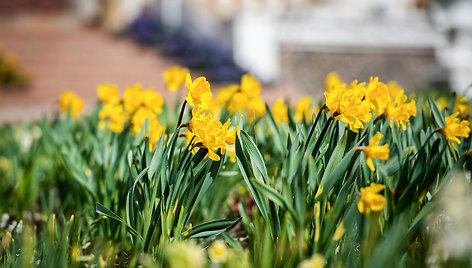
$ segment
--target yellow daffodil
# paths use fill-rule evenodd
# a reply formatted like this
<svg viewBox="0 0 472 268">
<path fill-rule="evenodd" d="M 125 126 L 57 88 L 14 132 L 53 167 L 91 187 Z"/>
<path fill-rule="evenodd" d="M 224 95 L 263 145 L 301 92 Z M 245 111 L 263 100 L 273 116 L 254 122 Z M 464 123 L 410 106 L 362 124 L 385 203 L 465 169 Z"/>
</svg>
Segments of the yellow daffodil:
<svg viewBox="0 0 472 268">
<path fill-rule="evenodd" d="M 249 121 L 252 122 L 256 119 L 265 115 L 266 111 L 266 105 L 259 96 L 253 98 L 248 102 L 247 107 L 249 115 Z"/>
<path fill-rule="evenodd" d="M 368 217 L 372 211 L 380 211 L 384 208 L 386 200 L 383 195 L 379 194 L 385 187 L 383 184 L 372 183 L 368 186 L 360 189 L 360 197 L 357 205 L 359 212 L 364 214 Z"/>
<path fill-rule="evenodd" d="M 363 151 L 367 158 L 366 163 L 371 170 L 375 172 L 375 168 L 373 163 L 373 159 L 375 158 L 384 160 L 388 160 L 389 156 L 389 151 L 388 144 L 381 146 L 378 145 L 380 141 L 380 139 L 384 136 L 380 133 L 376 133 L 369 141 L 369 145 L 364 147 L 359 147 L 358 149 L 362 151 Z"/>
<path fill-rule="evenodd" d="M 457 149 L 454 143 L 460 144 L 461 142 L 459 138 L 457 137 L 463 137 L 468 138 L 469 136 L 470 131 L 469 122 L 468 120 L 462 120 L 462 121 L 458 118 L 459 114 L 459 111 L 456 111 L 455 113 L 445 118 L 446 125 L 441 129 L 440 130 L 440 131 L 447 140 L 449 140 L 454 149 L 457 150 Z"/>
<path fill-rule="evenodd" d="M 333 86 L 330 91 L 324 93 L 326 100 L 326 106 L 331 113 L 331 117 L 346 123 L 353 132 L 358 132 L 358 129 L 364 127 L 362 122 L 369 122 L 372 116 L 370 109 L 370 103 L 363 97 L 365 89 L 364 83 L 358 84 L 355 80 L 348 88 L 345 84 L 341 84 Z"/>
<path fill-rule="evenodd" d="M 132 86 L 128 86 L 125 90 L 123 96 L 123 101 L 124 107 L 128 113 L 132 113 L 140 106 L 141 106 L 144 101 L 144 99 L 142 85 L 138 83 Z"/>
<path fill-rule="evenodd" d="M 120 100 L 118 87 L 116 85 L 106 84 L 102 84 L 97 87 L 97 93 L 98 97 L 103 103 L 110 104 L 115 104 L 119 102 Z"/>
<path fill-rule="evenodd" d="M 210 85 L 208 81 L 207 81 L 205 77 L 199 77 L 193 81 L 189 73 L 187 73 L 186 76 L 185 85 L 188 90 L 186 97 L 186 101 L 190 104 L 188 105 L 194 106 L 199 105 L 201 109 L 208 109 L 208 104 L 212 98 L 212 93 L 210 89 Z"/>
<path fill-rule="evenodd" d="M 437 99 L 436 100 L 436 105 L 440 111 L 443 111 L 447 106 L 448 108 L 449 103 L 448 99 L 445 97 L 441 97 Z"/>
<path fill-rule="evenodd" d="M 327 91 L 329 91 L 335 86 L 342 84 L 344 84 L 344 82 L 340 79 L 339 75 L 335 72 L 331 72 L 326 76 L 325 83 L 325 87 Z"/>
<path fill-rule="evenodd" d="M 108 124 L 108 129 L 116 133 L 120 133 L 123 129 L 125 124 L 129 117 L 129 115 L 124 109 L 123 105 L 119 104 L 105 104 L 99 112 L 99 116 L 100 120 L 99 124 L 99 128 L 102 129 Z"/>
<path fill-rule="evenodd" d="M 288 122 L 288 109 L 287 105 L 284 104 L 284 100 L 280 98 L 274 104 L 271 111 L 274 119 L 277 124 L 280 124 L 281 121 L 286 122 Z"/>
<path fill-rule="evenodd" d="M 259 81 L 256 78 L 249 74 L 246 74 L 242 76 L 240 89 L 242 93 L 246 95 L 248 98 L 252 98 L 256 97 L 260 95 L 261 85 Z"/>
<path fill-rule="evenodd" d="M 216 240 L 218 241 L 213 242 L 211 246 L 210 246 L 207 251 L 210 259 L 213 263 L 224 263 L 227 259 L 228 258 L 229 250 L 225 243 L 221 240 Z"/>
<path fill-rule="evenodd" d="M 163 77 L 166 85 L 166 89 L 170 91 L 176 91 L 180 89 L 189 71 L 187 68 L 185 68 L 178 66 L 173 66 L 165 71 L 163 74 Z"/>
<path fill-rule="evenodd" d="M 295 121 L 299 121 L 304 120 L 307 122 L 311 122 L 312 121 L 313 113 L 315 113 L 315 109 L 311 107 L 311 99 L 309 96 L 305 96 L 297 102 L 295 112 Z"/>
<path fill-rule="evenodd" d="M 68 112 L 69 110 L 71 118 L 74 118 L 78 116 L 80 112 L 84 109 L 84 104 L 81 98 L 79 97 L 74 93 L 70 91 L 63 91 L 60 97 L 59 104 L 61 110 L 64 114 Z"/>
<path fill-rule="evenodd" d="M 232 96 L 227 106 L 228 110 L 231 114 L 233 114 L 240 111 L 243 111 L 246 107 L 248 103 L 248 99 L 246 95 L 241 92 L 235 92 Z"/>
<path fill-rule="evenodd" d="M 465 97 L 461 96 L 457 96 L 455 100 L 454 106 L 454 110 L 459 112 L 460 117 L 461 116 L 464 116 L 467 112 L 467 100 Z"/>
<path fill-rule="evenodd" d="M 176 241 L 172 243 L 165 247 L 165 251 L 166 267 L 173 268 L 181 268 L 185 267 L 200 268 L 206 267 L 207 262 L 207 258 L 204 249 L 199 246 L 194 240 L 187 240 L 183 241 Z"/>
<path fill-rule="evenodd" d="M 309 258 L 302 261 L 298 266 L 298 268 L 323 268 L 325 264 L 325 260 L 323 256 L 320 254 L 314 254 L 313 256 Z"/>
<path fill-rule="evenodd" d="M 152 89 L 149 89 L 142 92 L 143 105 L 149 109 L 150 109 L 156 114 L 161 114 L 162 112 L 162 108 L 164 104 L 164 100 L 161 94 L 160 94 Z"/>
<path fill-rule="evenodd" d="M 230 119 L 223 125 L 219 120 L 215 118 L 209 113 L 205 113 L 203 109 L 197 106 L 192 111 L 192 118 L 188 125 L 188 131 L 186 134 L 188 144 L 193 139 L 192 143 L 194 146 L 208 149 L 208 157 L 215 161 L 219 161 L 220 158 L 216 152 L 219 148 L 224 154 L 227 146 L 235 143 L 235 129 L 230 130 L 228 129 L 231 123 Z"/>
</svg>

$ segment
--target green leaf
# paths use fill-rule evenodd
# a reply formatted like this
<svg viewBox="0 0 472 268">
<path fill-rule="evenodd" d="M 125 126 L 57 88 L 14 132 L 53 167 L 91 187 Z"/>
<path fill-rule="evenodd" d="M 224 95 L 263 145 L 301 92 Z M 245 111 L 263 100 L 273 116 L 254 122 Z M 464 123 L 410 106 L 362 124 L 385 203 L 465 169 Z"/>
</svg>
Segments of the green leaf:
<svg viewBox="0 0 472 268">
<path fill-rule="evenodd" d="M 195 226 L 188 230 L 181 234 L 186 238 L 202 238 L 214 236 L 218 235 L 222 233 L 229 228 L 236 224 L 240 219 L 241 218 L 237 218 L 235 219 L 225 220 L 221 220 L 213 221 L 202 224 Z"/>
</svg>

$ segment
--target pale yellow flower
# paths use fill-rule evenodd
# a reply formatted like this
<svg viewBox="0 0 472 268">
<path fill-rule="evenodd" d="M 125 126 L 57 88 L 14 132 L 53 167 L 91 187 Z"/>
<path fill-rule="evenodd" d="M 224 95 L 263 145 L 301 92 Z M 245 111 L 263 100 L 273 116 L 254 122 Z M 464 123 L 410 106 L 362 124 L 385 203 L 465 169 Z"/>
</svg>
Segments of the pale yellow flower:
<svg viewBox="0 0 472 268">
<path fill-rule="evenodd" d="M 228 258 L 229 250 L 225 243 L 221 240 L 216 240 L 218 241 L 214 241 L 207 251 L 210 259 L 213 263 L 222 263 L 226 262 L 227 258 Z"/>
<path fill-rule="evenodd" d="M 99 128 L 102 129 L 107 125 L 107 128 L 116 133 L 122 132 L 124 125 L 128 119 L 129 115 L 124 109 L 123 104 L 105 104 L 99 112 L 99 116 L 100 120 L 99 124 Z"/>
<path fill-rule="evenodd" d="M 71 118 L 74 118 L 78 116 L 80 112 L 84 109 L 84 104 L 81 98 L 79 97 L 74 93 L 70 91 L 63 91 L 60 97 L 59 104 L 62 113 L 66 114 L 69 110 Z"/>
<path fill-rule="evenodd" d="M 386 144 L 382 146 L 378 146 L 380 139 L 384 136 L 380 133 L 376 133 L 369 141 L 369 145 L 364 147 L 359 147 L 358 149 L 363 151 L 367 158 L 366 163 L 371 170 L 375 172 L 375 168 L 373 163 L 373 159 L 376 158 L 377 159 L 388 160 L 389 156 L 389 151 L 388 144 Z"/>
<path fill-rule="evenodd" d="M 325 265 L 325 261 L 324 257 L 320 254 L 314 254 L 313 256 L 301 262 L 298 266 L 298 268 L 323 268 Z"/>
<path fill-rule="evenodd" d="M 188 240 L 186 241 L 177 241 L 170 244 L 165 248 L 165 258 L 167 263 L 166 267 L 175 268 L 202 268 L 206 266 L 207 262 L 206 255 L 204 249 L 197 245 L 194 240 Z"/>
<path fill-rule="evenodd" d="M 372 183 L 367 187 L 360 189 L 360 197 L 358 203 L 358 208 L 359 212 L 369 216 L 371 211 L 380 211 L 384 208 L 386 200 L 385 197 L 378 193 L 386 187 L 381 184 Z"/>
<path fill-rule="evenodd" d="M 163 77 L 166 84 L 166 89 L 170 91 L 176 91 L 180 89 L 185 79 L 187 74 L 189 73 L 189 69 L 178 66 L 173 66 L 165 71 L 163 74 Z"/>
</svg>

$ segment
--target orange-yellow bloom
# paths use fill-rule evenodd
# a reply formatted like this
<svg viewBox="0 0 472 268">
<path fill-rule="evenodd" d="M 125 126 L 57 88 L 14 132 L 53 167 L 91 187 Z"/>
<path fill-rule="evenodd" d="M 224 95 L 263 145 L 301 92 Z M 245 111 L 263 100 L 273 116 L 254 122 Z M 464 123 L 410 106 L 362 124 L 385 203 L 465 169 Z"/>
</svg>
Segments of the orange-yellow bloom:
<svg viewBox="0 0 472 268">
<path fill-rule="evenodd" d="M 208 109 L 208 105 L 212 98 L 212 93 L 210 89 L 210 85 L 208 81 L 207 81 L 205 77 L 199 77 L 193 81 L 189 73 L 187 73 L 186 78 L 185 85 L 188 90 L 186 97 L 186 101 L 192 106 L 200 106 L 201 109 Z"/>
<path fill-rule="evenodd" d="M 326 100 L 326 106 L 331 113 L 331 117 L 344 122 L 348 125 L 353 132 L 358 132 L 358 128 L 363 128 L 363 122 L 367 122 L 371 119 L 372 115 L 370 111 L 370 103 L 364 97 L 365 90 L 364 83 L 359 84 L 355 81 L 348 87 L 344 84 L 335 85 L 328 91 L 324 93 Z"/>
<path fill-rule="evenodd" d="M 359 212 L 369 216 L 371 211 L 380 211 L 384 208 L 386 200 L 385 197 L 378 193 L 386 187 L 381 184 L 372 183 L 367 187 L 360 189 L 361 193 L 360 194 L 360 198 L 357 205 Z"/>
<path fill-rule="evenodd" d="M 376 158 L 377 159 L 388 160 L 389 156 L 389 151 L 388 144 L 381 146 L 378 145 L 380 141 L 380 139 L 384 136 L 380 133 L 376 133 L 369 141 L 369 145 L 364 147 L 358 147 L 360 148 L 358 149 L 363 151 L 367 158 L 366 163 L 371 170 L 375 172 L 375 168 L 373 163 L 373 159 Z"/>
<path fill-rule="evenodd" d="M 284 104 L 284 100 L 280 98 L 274 104 L 272 108 L 272 114 L 274 119 L 277 124 L 280 124 L 281 121 L 286 122 L 288 122 L 288 109 L 287 105 Z"/>
<path fill-rule="evenodd" d="M 77 117 L 80 112 L 84 109 L 84 104 L 81 98 L 79 97 L 74 93 L 70 91 L 63 91 L 60 97 L 59 104 L 62 113 L 67 113 L 68 111 L 70 112 L 70 116 L 73 118 Z"/>
<path fill-rule="evenodd" d="M 173 66 L 165 71 L 163 74 L 163 77 L 166 84 L 166 89 L 170 91 L 176 91 L 180 89 L 189 71 L 187 68 L 183 68 L 179 66 Z"/>
<path fill-rule="evenodd" d="M 457 150 L 457 149 L 454 143 L 460 144 L 461 142 L 459 138 L 457 137 L 463 137 L 468 138 L 470 133 L 469 122 L 468 120 L 464 120 L 460 121 L 459 117 L 458 119 L 459 112 L 458 111 L 453 114 L 445 118 L 446 125 L 441 129 L 441 132 L 446 139 L 449 140 L 455 150 Z"/>
<path fill-rule="evenodd" d="M 192 118 L 188 125 L 188 131 L 186 134 L 187 140 L 187 144 L 193 139 L 192 143 L 195 147 L 208 148 L 208 157 L 215 161 L 219 161 L 220 158 L 216 152 L 219 148 L 224 154 L 227 146 L 235 143 L 235 129 L 230 130 L 228 129 L 231 123 L 230 119 L 227 120 L 225 124 L 223 124 L 209 113 L 206 114 L 202 108 L 197 105 L 192 111 Z M 192 149 L 196 151 L 196 148 Z"/>
</svg>

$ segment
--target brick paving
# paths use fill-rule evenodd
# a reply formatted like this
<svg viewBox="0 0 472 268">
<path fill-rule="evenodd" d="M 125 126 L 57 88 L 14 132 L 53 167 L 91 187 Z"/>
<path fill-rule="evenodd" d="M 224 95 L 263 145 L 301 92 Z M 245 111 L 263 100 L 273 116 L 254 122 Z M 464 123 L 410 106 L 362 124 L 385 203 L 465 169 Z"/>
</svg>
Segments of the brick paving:
<svg viewBox="0 0 472 268">
<path fill-rule="evenodd" d="M 172 102 L 176 100 L 176 94 L 163 91 L 164 84 L 162 77 L 163 70 L 177 63 L 158 54 L 157 50 L 141 48 L 128 39 L 115 37 L 101 30 L 82 26 L 73 16 L 64 13 L 53 15 L 24 14 L 7 17 L 0 17 L 0 42 L 6 50 L 16 53 L 20 61 L 30 74 L 32 78 L 32 86 L 24 91 L 0 91 L 0 123 L 39 119 L 44 116 L 49 116 L 57 112 L 57 101 L 62 91 L 67 89 L 75 92 L 84 99 L 86 107 L 90 110 L 96 102 L 96 86 L 106 82 L 119 85 L 121 89 L 126 86 L 139 82 L 145 87 L 153 87 L 164 95 L 165 100 Z M 264 99 L 271 102 L 280 96 L 290 96 L 291 100 L 296 101 L 297 91 L 266 86 L 262 93 Z M 212 84 L 213 89 L 219 86 Z"/>
</svg>

